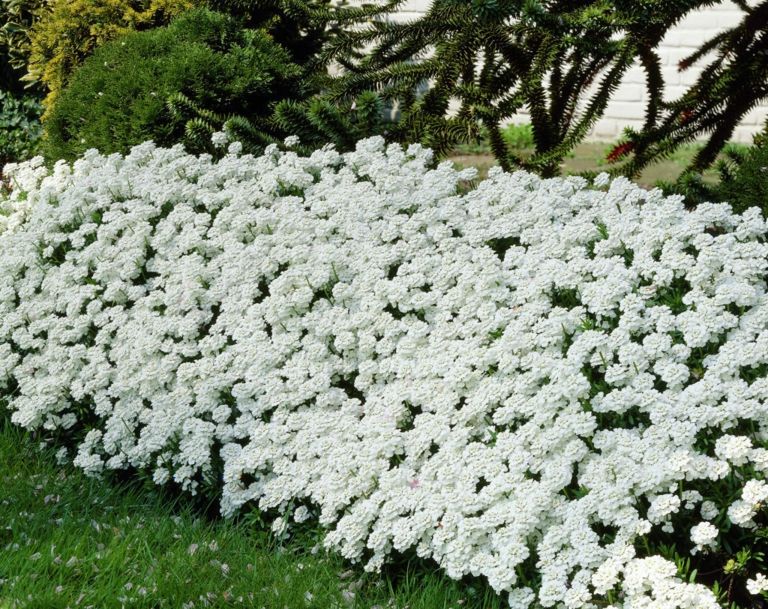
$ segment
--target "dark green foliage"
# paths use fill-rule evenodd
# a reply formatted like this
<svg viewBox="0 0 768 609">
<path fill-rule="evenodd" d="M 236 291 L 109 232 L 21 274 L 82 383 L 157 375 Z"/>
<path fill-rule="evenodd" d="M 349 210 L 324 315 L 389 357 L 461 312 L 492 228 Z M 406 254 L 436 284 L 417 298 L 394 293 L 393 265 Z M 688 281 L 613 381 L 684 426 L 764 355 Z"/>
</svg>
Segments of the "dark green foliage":
<svg viewBox="0 0 768 609">
<path fill-rule="evenodd" d="M 194 119 L 207 108 L 217 109 L 207 114 L 209 120 L 218 120 L 233 116 L 247 116 L 256 123 L 268 119 L 273 104 L 280 99 L 302 96 L 298 67 L 290 62 L 288 54 L 263 31 L 244 29 L 231 17 L 201 8 L 184 14 L 164 28 L 132 33 L 104 45 L 85 61 L 59 99 L 46 123 L 45 154 L 50 159 L 71 159 L 93 146 L 106 153 L 128 150 L 133 145 L 150 139 L 163 146 L 184 140 L 191 151 L 201 151 L 210 144 L 200 138 L 201 126 Z M 171 110 L 167 101 L 190 100 L 186 107 L 181 103 Z"/>
<path fill-rule="evenodd" d="M 322 0 L 208 0 L 211 8 L 236 16 L 242 20 L 244 27 L 255 29 L 263 29 L 290 54 L 292 61 L 302 67 L 304 79 L 319 85 L 327 79 L 326 69 L 328 62 L 321 52 L 328 44 L 334 42 L 346 27 L 364 22 L 384 12 L 384 7 L 370 6 L 348 6 L 346 1 Z"/>
<path fill-rule="evenodd" d="M 402 118 L 393 136 L 402 140 L 419 140 L 444 154 L 457 143 L 475 140 L 484 128 L 494 155 L 504 169 L 523 167 L 548 175 L 557 173 L 563 157 L 584 138 L 603 110 L 627 69 L 638 59 L 645 72 L 649 91 L 647 122 L 652 123 L 659 111 L 663 86 L 659 57 L 654 50 L 668 29 L 693 8 L 714 3 L 714 0 L 686 0 L 674 3 L 663 0 L 601 0 L 573 2 L 562 0 L 434 0 L 424 17 L 407 23 L 373 20 L 367 27 L 346 30 L 327 46 L 324 57 L 340 59 L 349 70 L 333 84 L 330 97 L 335 100 L 348 98 L 365 90 L 377 90 L 386 101 L 396 104 Z M 517 154 L 504 139 L 500 125 L 522 110 L 530 114 L 535 151 L 529 158 Z M 371 48 L 363 58 L 354 58 L 354 51 Z"/>
<path fill-rule="evenodd" d="M 382 102 L 369 91 L 337 105 L 315 98 L 328 82 L 328 60 L 318 51 L 338 37 L 341 28 L 367 18 L 380 10 L 331 6 L 327 0 L 215 0 L 209 3 L 230 15 L 193 11 L 208 18 L 181 16 L 168 27 L 128 36 L 107 44 L 82 66 L 56 106 L 47 125 L 46 155 L 50 158 L 72 158 L 91 146 L 106 152 L 121 151 L 148 138 L 165 145 L 182 141 L 191 152 L 211 151 L 210 138 L 213 132 L 226 129 L 233 139 L 242 141 L 247 151 L 258 152 L 267 144 L 282 141 L 287 135 L 299 135 L 304 151 L 332 142 L 340 149 L 350 149 L 358 139 L 385 131 Z"/>
<path fill-rule="evenodd" d="M 208 109 L 182 93 L 177 93 L 170 96 L 167 101 L 167 110 L 177 123 L 184 124 L 184 134 L 182 140 L 188 150 L 206 150 L 213 151 L 211 147 L 211 137 L 214 132 L 223 130 L 229 132 L 231 140 L 243 142 L 246 152 L 257 152 L 270 143 L 277 143 L 279 140 L 273 128 L 271 117 L 262 115 L 256 123 L 240 115 L 227 115 Z"/>
<path fill-rule="evenodd" d="M 677 194 L 685 197 L 685 203 L 687 207 L 692 208 L 701 203 L 706 202 L 716 202 L 718 201 L 715 191 L 714 185 L 706 182 L 701 174 L 695 173 L 683 173 L 675 181 L 657 181 L 656 186 L 660 188 L 667 194 Z"/>
<path fill-rule="evenodd" d="M 747 113 L 768 97 L 768 0 L 757 3 L 737 2 L 745 16 L 737 25 L 720 33 L 702 44 L 700 48 L 679 63 L 679 70 L 683 71 L 710 53 L 715 56 L 705 67 L 696 81 L 683 96 L 669 103 L 661 104 L 658 114 L 639 131 L 628 130 L 622 156 L 628 158 L 620 170 L 627 175 L 635 176 L 651 162 L 667 156 L 682 144 L 706 136 L 708 141 L 688 166 L 688 173 L 701 172 L 713 164 L 733 133 L 734 129 Z"/>
<path fill-rule="evenodd" d="M 341 151 L 352 150 L 359 139 L 379 134 L 386 134 L 389 123 L 385 119 L 380 97 L 370 92 L 363 92 L 350 104 L 335 105 L 319 97 L 314 97 L 305 101 L 286 99 L 276 104 L 273 115 L 259 122 L 242 115 L 228 116 L 206 109 L 182 94 L 176 94 L 169 98 L 168 107 L 173 117 L 185 121 L 185 133 L 184 140 L 188 148 L 201 149 L 207 146 L 214 132 L 222 130 L 228 133 L 230 140 L 242 142 L 245 152 L 259 153 L 267 144 L 280 144 L 287 135 L 297 135 L 301 143 L 294 149 L 307 154 L 329 143 Z"/>
<path fill-rule="evenodd" d="M 768 140 L 765 132 L 755 138 L 754 144 L 750 147 L 730 144 L 724 147 L 718 160 L 715 164 L 719 180 L 710 182 L 705 180 L 700 172 L 687 171 L 675 183 L 659 185 L 667 192 L 685 195 L 688 206 L 694 206 L 703 202 L 729 202 L 735 210 L 740 213 L 752 207 L 760 208 L 764 216 L 768 217 Z"/>
<path fill-rule="evenodd" d="M 755 144 L 747 149 L 735 147 L 727 147 L 724 153 L 725 159 L 717 163 L 721 178 L 717 190 L 717 198 L 731 203 L 736 211 L 741 212 L 751 207 L 759 207 L 768 218 L 768 142 L 765 135 L 755 139 Z"/>
<path fill-rule="evenodd" d="M 267 119 L 247 113 L 228 115 L 215 106 L 211 106 L 183 95 L 173 95 L 167 103 L 173 115 L 187 120 L 187 137 L 198 142 L 207 141 L 214 131 L 226 130 L 232 139 L 241 141 L 247 151 L 258 152 L 267 144 L 280 142 L 289 135 L 299 136 L 301 143 L 299 150 L 306 152 L 332 142 L 338 150 L 350 150 L 360 138 L 387 133 L 388 123 L 384 120 L 385 108 L 382 100 L 371 91 L 364 91 L 352 98 L 331 102 L 321 97 L 331 80 L 328 71 L 330 56 L 322 52 L 327 47 L 338 44 L 345 28 L 370 20 L 384 11 L 386 7 L 351 7 L 328 0 L 211 0 L 211 6 L 239 17 L 246 28 L 262 28 L 285 49 L 301 72 L 298 92 L 289 95 L 276 90 L 275 98 L 282 100 L 274 107 L 274 113 Z M 359 58 L 359 54 L 350 49 L 349 57 Z"/>
<path fill-rule="evenodd" d="M 5 163 L 25 160 L 33 156 L 37 153 L 42 132 L 39 118 L 42 112 L 42 107 L 37 97 L 29 95 L 14 95 L 8 92 L 0 90 L 0 170 Z"/>
<path fill-rule="evenodd" d="M 17 95 L 21 94 L 24 88 L 21 79 L 24 74 L 26 66 L 26 61 L 29 51 L 29 37 L 28 33 L 35 19 L 36 14 L 44 4 L 44 0 L 0 0 L 0 90 L 9 91 Z"/>
<path fill-rule="evenodd" d="M 316 149 L 327 143 L 331 143 L 339 150 L 351 150 L 357 140 L 375 135 L 386 134 L 390 123 L 384 120 L 384 110 L 381 98 L 372 92 L 363 92 L 357 96 L 353 102 L 336 105 L 320 98 L 315 98 L 307 102 L 299 103 L 288 101 L 281 102 L 276 108 L 275 121 L 284 132 L 300 136 L 301 146 L 309 150 Z"/>
<path fill-rule="evenodd" d="M 315 17 L 315 10 L 328 8 L 331 0 L 311 0 L 299 2 L 287 0 L 210 0 L 209 5 L 215 10 L 232 14 L 241 18 L 244 26 L 249 28 L 266 30 L 273 39 L 290 53 L 293 60 L 300 65 L 308 65 L 313 61 L 326 38 L 324 23 Z"/>
</svg>

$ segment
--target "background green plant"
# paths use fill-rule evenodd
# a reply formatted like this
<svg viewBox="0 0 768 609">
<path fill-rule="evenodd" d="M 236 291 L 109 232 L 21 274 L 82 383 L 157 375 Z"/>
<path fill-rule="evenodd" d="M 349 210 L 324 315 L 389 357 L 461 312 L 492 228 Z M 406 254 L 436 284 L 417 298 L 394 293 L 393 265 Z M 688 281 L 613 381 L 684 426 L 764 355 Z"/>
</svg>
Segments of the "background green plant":
<svg viewBox="0 0 768 609">
<path fill-rule="evenodd" d="M 16 94 L 21 93 L 23 88 L 22 78 L 26 70 L 26 65 L 29 53 L 29 31 L 36 18 L 36 16 L 45 5 L 45 0 L 1 0 L 0 5 L 0 90 L 10 91 Z"/>
<path fill-rule="evenodd" d="M 214 10 L 232 15 L 240 19 L 244 27 L 252 29 L 263 29 L 290 54 L 292 61 L 304 69 L 303 78 L 307 79 L 311 78 L 320 83 L 327 81 L 327 64 L 321 54 L 324 47 L 336 38 L 344 28 L 369 20 L 380 13 L 380 9 L 374 6 L 349 6 L 346 1 L 323 0 L 208 0 L 208 6 Z"/>
<path fill-rule="evenodd" d="M 737 212 L 741 213 L 752 207 L 760 208 L 764 216 L 768 218 L 768 144 L 765 131 L 755 137 L 752 145 L 736 144 L 728 144 L 724 146 L 710 174 L 714 174 L 714 178 L 708 178 L 708 174 L 701 172 L 683 171 L 677 180 L 661 182 L 658 185 L 668 193 L 683 194 L 689 207 L 705 202 L 728 202 Z"/>
<path fill-rule="evenodd" d="M 168 23 L 174 16 L 199 4 L 194 0 L 48 0 L 37 11 L 28 32 L 28 42 L 19 54 L 27 56 L 25 81 L 42 85 L 47 95 L 43 104 L 49 112 L 63 87 L 67 84 L 76 68 L 102 44 L 130 31 L 149 29 Z"/>
<path fill-rule="evenodd" d="M 0 90 L 0 170 L 5 163 L 22 161 L 32 157 L 38 152 L 42 132 L 42 128 L 39 120 L 42 109 L 41 105 L 37 97 L 29 95 L 15 95 L 10 92 Z"/>
<path fill-rule="evenodd" d="M 243 27 L 264 29 L 284 49 L 299 68 L 298 90 L 288 95 L 275 90 L 275 99 L 280 99 L 270 116 L 242 114 L 229 116 L 218 108 L 180 94 L 169 97 L 169 107 L 175 115 L 188 121 L 188 132 L 199 149 L 213 132 L 223 130 L 242 143 L 247 151 L 257 153 L 268 143 L 280 143 L 288 134 L 300 137 L 299 151 L 308 152 L 331 142 L 340 151 L 351 150 L 357 140 L 374 135 L 390 135 L 391 120 L 387 120 L 385 102 L 373 91 L 364 91 L 347 99 L 330 101 L 323 95 L 332 80 L 329 70 L 330 58 L 321 51 L 338 43 L 347 29 L 358 27 L 378 17 L 387 6 L 349 6 L 345 3 L 328 0 L 210 0 L 211 5 L 240 19 Z M 352 49 L 349 56 L 360 57 Z"/>
<path fill-rule="evenodd" d="M 45 121 L 45 154 L 50 159 L 72 159 L 93 146 L 104 152 L 127 151 L 131 146 L 150 139 L 163 146 L 185 140 L 193 151 L 200 151 L 208 142 L 199 142 L 195 136 L 195 123 L 188 124 L 191 118 L 170 112 L 166 104 L 169 97 L 180 93 L 203 107 L 215 108 L 220 115 L 269 116 L 272 103 L 295 94 L 299 97 L 300 83 L 298 67 L 291 63 L 287 53 L 262 31 L 242 29 L 234 18 L 205 9 L 199 9 L 183 14 L 166 27 L 130 34 L 101 46 L 78 70 Z"/>
<path fill-rule="evenodd" d="M 768 218 L 768 140 L 765 132 L 755 138 L 754 144 L 750 147 L 738 146 L 725 146 L 724 157 L 717 165 L 720 176 L 720 180 L 717 186 L 717 199 L 730 202 L 737 211 L 742 212 L 751 207 L 758 207 L 762 209 L 764 215 Z"/>
</svg>

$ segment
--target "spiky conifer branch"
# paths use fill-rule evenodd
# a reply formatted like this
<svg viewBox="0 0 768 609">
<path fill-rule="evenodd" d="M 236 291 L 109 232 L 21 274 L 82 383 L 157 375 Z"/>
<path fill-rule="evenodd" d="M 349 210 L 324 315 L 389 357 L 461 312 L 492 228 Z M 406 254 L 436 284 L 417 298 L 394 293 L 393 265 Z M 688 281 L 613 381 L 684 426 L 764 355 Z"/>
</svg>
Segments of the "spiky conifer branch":
<svg viewBox="0 0 768 609">
<path fill-rule="evenodd" d="M 324 51 L 325 60 L 341 58 L 350 70 L 331 84 L 329 96 L 335 101 L 366 90 L 375 90 L 386 100 L 396 101 L 404 117 L 396 129 L 398 138 L 411 137 L 444 148 L 477 135 L 483 128 L 489 136 L 493 152 L 505 169 L 520 166 L 548 175 L 556 173 L 564 156 L 585 136 L 603 112 L 626 71 L 639 59 L 649 89 L 646 124 L 654 124 L 660 112 L 663 88 L 659 59 L 654 50 L 668 29 L 690 11 L 715 0 L 686 0 L 672 3 L 661 0 L 632 1 L 628 0 L 434 0 L 424 17 L 404 23 L 378 19 L 362 29 L 342 32 Z M 498 127 L 523 110 L 530 115 L 536 148 L 534 156 L 521 160 L 501 139 Z M 350 58 L 352 50 L 367 49 L 367 54 L 356 61 Z"/>
<path fill-rule="evenodd" d="M 694 84 L 679 98 L 660 105 L 660 111 L 639 131 L 629 131 L 624 146 L 626 161 L 616 170 L 634 177 L 651 162 L 669 155 L 681 145 L 705 137 L 707 141 L 683 173 L 692 174 L 700 172 L 712 165 L 746 114 L 768 98 L 768 1 L 764 1 L 755 6 L 739 3 L 745 14 L 738 24 L 714 36 L 693 53 L 680 62 L 679 69 L 683 72 L 710 53 L 716 54 L 703 69 Z"/>
</svg>

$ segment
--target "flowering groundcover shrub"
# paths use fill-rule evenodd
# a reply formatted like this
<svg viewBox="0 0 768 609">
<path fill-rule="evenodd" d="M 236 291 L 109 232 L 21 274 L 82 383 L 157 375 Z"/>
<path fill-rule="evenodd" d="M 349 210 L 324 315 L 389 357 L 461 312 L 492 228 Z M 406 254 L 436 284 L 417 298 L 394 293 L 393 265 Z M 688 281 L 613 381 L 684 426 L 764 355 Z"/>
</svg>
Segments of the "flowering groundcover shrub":
<svg viewBox="0 0 768 609">
<path fill-rule="evenodd" d="M 463 195 L 458 187 L 474 175 L 445 163 L 430 170 L 431 152 L 415 145 L 404 150 L 374 137 L 343 156 L 328 147 L 305 157 L 271 147 L 259 158 L 241 154 L 237 143 L 218 161 L 144 143 L 124 157 L 90 152 L 72 165 L 61 162 L 48 172 L 39 159 L 6 169 L 15 186 L 4 202 L 0 240 L 0 380 L 15 424 L 67 434 L 76 445 L 75 463 L 92 473 L 133 467 L 194 492 L 216 490 L 227 516 L 250 502 L 274 517 L 275 531 L 315 517 L 327 528 L 326 544 L 376 570 L 394 553 L 409 550 L 438 562 L 450 576 L 481 575 L 514 606 L 703 608 L 762 594 L 768 586 L 763 574 L 768 426 L 768 319 L 766 223 L 757 209 L 736 216 L 726 204 L 705 204 L 688 213 L 679 199 L 600 175 L 592 188 L 581 178 L 542 180 L 530 174 L 497 172 Z"/>
</svg>

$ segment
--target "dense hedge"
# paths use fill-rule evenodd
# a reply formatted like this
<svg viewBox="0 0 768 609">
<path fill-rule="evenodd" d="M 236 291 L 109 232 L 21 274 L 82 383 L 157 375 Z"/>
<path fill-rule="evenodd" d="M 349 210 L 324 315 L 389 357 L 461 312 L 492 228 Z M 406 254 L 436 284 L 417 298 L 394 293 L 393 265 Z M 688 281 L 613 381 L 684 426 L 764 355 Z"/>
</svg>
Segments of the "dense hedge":
<svg viewBox="0 0 768 609">
<path fill-rule="evenodd" d="M 375 570 L 394 553 L 409 550 L 437 561 L 450 576 L 481 575 L 515 607 L 716 608 L 719 602 L 747 608 L 765 589 L 768 401 L 768 226 L 757 209 L 737 216 L 727 204 L 703 205 L 688 213 L 679 199 L 600 175 L 592 186 L 580 178 L 542 180 L 530 174 L 494 172 L 474 189 L 458 194 L 473 172 L 430 166 L 431 154 L 420 147 L 386 147 L 379 138 L 360 142 L 355 152 L 342 155 L 327 147 L 305 158 L 270 147 L 262 157 L 241 156 L 235 143 L 220 162 L 144 143 L 125 157 L 89 152 L 72 166 L 60 162 L 50 174 L 39 160 L 10 169 L 15 184 L 0 231 L 0 380 L 15 423 L 67 437 L 74 461 L 89 472 L 133 468 L 191 491 L 216 491 L 226 515 L 251 502 L 273 517 L 276 531 L 313 517 L 327 528 L 326 544 Z"/>
<path fill-rule="evenodd" d="M 26 57 L 26 79 L 41 84 L 47 94 L 45 101 L 46 110 L 50 110 L 56 102 L 60 93 L 82 62 L 104 43 L 132 31 L 151 28 L 166 24 L 174 17 L 196 6 L 195 0 L 49 0 L 45 2 L 30 2 L 30 8 L 34 13 L 34 18 L 17 45 L 24 47 L 16 52 Z"/>
<path fill-rule="evenodd" d="M 263 32 L 256 30 L 243 30 L 234 18 L 199 8 L 181 15 L 167 27 L 129 34 L 98 49 L 83 63 L 59 98 L 45 122 L 46 135 L 45 154 L 50 159 L 73 159 L 89 148 L 96 148 L 105 153 L 124 152 L 142 141 L 152 140 L 161 145 L 170 145 L 184 139 L 187 122 L 184 117 L 170 114 L 167 103 L 172 95 L 181 93 L 203 107 L 214 108 L 219 115 L 248 115 L 256 122 L 270 115 L 273 102 L 297 93 L 299 68 L 291 63 L 286 52 Z"/>
</svg>

